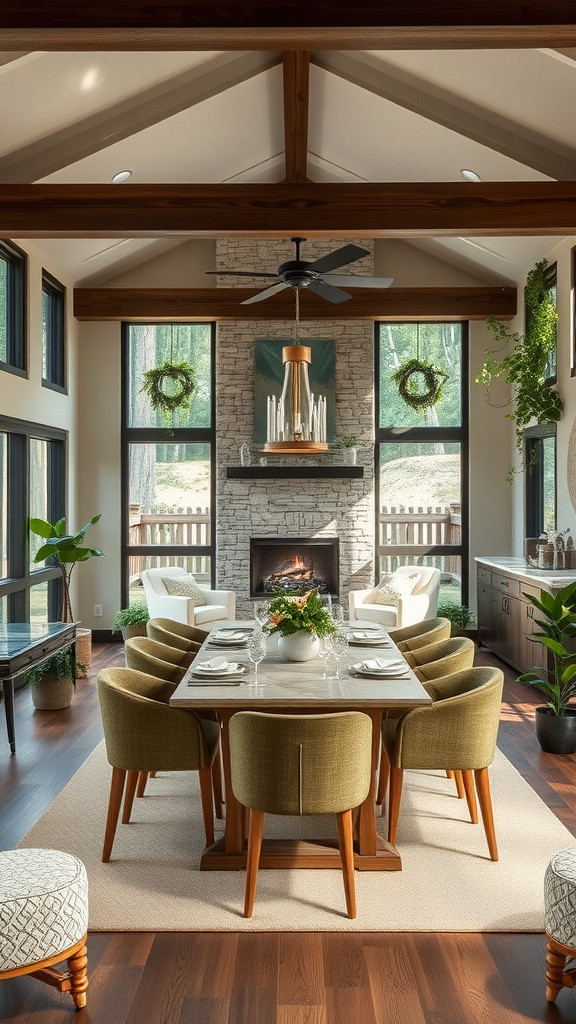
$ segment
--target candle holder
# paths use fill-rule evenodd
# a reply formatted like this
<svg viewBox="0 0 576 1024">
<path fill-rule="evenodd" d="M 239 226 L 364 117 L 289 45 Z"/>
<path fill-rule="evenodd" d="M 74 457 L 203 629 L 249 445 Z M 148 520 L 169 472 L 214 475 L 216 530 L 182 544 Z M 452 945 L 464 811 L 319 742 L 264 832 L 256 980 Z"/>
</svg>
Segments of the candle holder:
<svg viewBox="0 0 576 1024">
<path fill-rule="evenodd" d="M 315 397 L 310 391 L 308 372 L 308 366 L 311 362 L 311 347 L 299 344 L 284 346 L 282 353 L 282 360 L 285 367 L 284 383 L 280 398 L 276 401 L 276 396 L 267 396 L 267 441 L 263 449 L 267 452 L 296 453 L 315 453 L 328 451 L 326 436 L 326 398 L 322 396 Z"/>
</svg>

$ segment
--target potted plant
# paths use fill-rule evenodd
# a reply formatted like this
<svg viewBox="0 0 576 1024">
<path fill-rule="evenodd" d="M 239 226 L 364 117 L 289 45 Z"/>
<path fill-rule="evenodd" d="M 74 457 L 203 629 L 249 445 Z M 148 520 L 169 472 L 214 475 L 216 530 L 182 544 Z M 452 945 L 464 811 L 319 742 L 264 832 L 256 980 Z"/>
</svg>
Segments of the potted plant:
<svg viewBox="0 0 576 1024">
<path fill-rule="evenodd" d="M 270 634 L 278 634 L 278 649 L 281 655 L 288 660 L 299 661 L 307 661 L 317 656 L 320 648 L 319 637 L 336 634 L 336 627 L 329 613 L 320 601 L 317 590 L 313 589 L 302 595 L 292 595 L 276 590 L 270 604 L 270 616 L 264 628 Z"/>
<path fill-rule="evenodd" d="M 345 435 L 334 442 L 334 448 L 342 451 L 343 461 L 344 465 L 355 465 L 357 456 L 357 448 L 360 444 L 359 438 L 354 435 Z"/>
<path fill-rule="evenodd" d="M 39 518 L 30 518 L 29 525 L 31 532 L 43 538 L 45 542 L 35 554 L 34 563 L 40 563 L 52 556 L 62 573 L 63 598 L 61 616 L 61 622 L 74 622 L 70 594 L 70 585 L 72 573 L 77 563 L 95 557 L 105 557 L 101 550 L 84 546 L 84 540 L 87 530 L 101 519 L 100 514 L 95 516 L 75 535 L 66 534 L 66 527 L 64 518 L 52 524 Z M 78 655 L 84 667 L 79 674 L 85 675 L 91 660 L 91 629 L 77 629 Z"/>
<path fill-rule="evenodd" d="M 111 627 L 113 633 L 121 632 L 124 641 L 129 638 L 135 636 L 146 636 L 146 624 L 150 618 L 147 606 L 141 603 L 137 603 L 127 608 L 119 610 L 116 614 L 112 622 Z"/>
<path fill-rule="evenodd" d="M 474 623 L 474 616 L 471 610 L 466 606 L 450 600 L 447 600 L 438 602 L 437 611 L 439 617 L 447 618 L 451 623 L 451 636 L 455 636 L 464 635 Z"/>
<path fill-rule="evenodd" d="M 72 674 L 72 663 L 70 649 L 55 654 L 43 662 L 29 669 L 24 676 L 24 681 L 31 686 L 32 700 L 35 708 L 41 710 L 53 710 L 66 708 L 70 706 L 72 700 L 74 685 Z M 83 670 L 84 666 L 77 663 L 76 670 Z"/>
<path fill-rule="evenodd" d="M 536 734 L 541 747 L 546 752 L 565 754 L 576 752 L 576 707 L 568 704 L 576 692 L 576 654 L 566 649 L 565 642 L 576 637 L 576 582 L 563 589 L 554 597 L 542 590 L 540 600 L 528 594 L 524 594 L 546 618 L 534 620 L 541 630 L 526 637 L 533 642 L 542 644 L 550 653 L 553 665 L 551 669 L 539 666 L 520 676 L 518 680 L 532 685 L 544 693 L 548 700 L 547 705 L 536 708 Z"/>
</svg>

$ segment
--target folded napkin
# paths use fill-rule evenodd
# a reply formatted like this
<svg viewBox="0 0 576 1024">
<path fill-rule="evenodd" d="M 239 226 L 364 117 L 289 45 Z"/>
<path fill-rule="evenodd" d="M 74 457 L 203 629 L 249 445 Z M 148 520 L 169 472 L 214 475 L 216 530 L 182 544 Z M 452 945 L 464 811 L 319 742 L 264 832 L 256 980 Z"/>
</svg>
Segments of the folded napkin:
<svg viewBox="0 0 576 1024">
<path fill-rule="evenodd" d="M 237 669 L 237 663 L 228 663 L 225 657 L 220 656 L 205 662 L 199 663 L 194 665 L 194 671 L 208 672 L 212 673 L 223 672 L 228 672 Z"/>
<path fill-rule="evenodd" d="M 377 658 L 364 660 L 361 664 L 363 670 L 373 672 L 381 672 L 389 670 L 395 672 L 400 669 L 407 668 L 406 663 L 398 660 L 391 661 Z"/>
<path fill-rule="evenodd" d="M 212 639 L 216 639 L 220 641 L 230 641 L 245 640 L 247 635 L 246 631 L 231 631 L 228 630 L 224 631 L 219 631 L 213 634 L 212 635 Z"/>
</svg>

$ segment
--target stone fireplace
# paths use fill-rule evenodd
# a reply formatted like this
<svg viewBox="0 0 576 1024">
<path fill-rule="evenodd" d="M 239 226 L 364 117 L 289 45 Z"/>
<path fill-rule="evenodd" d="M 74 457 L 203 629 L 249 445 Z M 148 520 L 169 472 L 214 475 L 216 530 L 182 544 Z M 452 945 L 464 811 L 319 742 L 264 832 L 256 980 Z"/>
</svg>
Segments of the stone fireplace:
<svg viewBox="0 0 576 1024">
<path fill-rule="evenodd" d="M 339 538 L 250 538 L 250 597 L 255 598 L 266 597 L 278 589 L 303 593 L 312 589 L 335 598 L 339 597 Z"/>
</svg>

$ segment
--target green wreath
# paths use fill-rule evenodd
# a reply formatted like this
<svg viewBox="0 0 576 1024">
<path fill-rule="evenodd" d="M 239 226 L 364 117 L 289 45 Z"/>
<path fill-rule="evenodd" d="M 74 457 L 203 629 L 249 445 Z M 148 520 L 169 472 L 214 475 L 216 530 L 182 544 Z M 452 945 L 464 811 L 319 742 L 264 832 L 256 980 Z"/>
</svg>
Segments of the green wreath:
<svg viewBox="0 0 576 1024">
<path fill-rule="evenodd" d="M 437 366 L 416 358 L 411 358 L 400 365 L 390 379 L 397 385 L 399 394 L 406 404 L 416 411 L 421 411 L 434 406 L 441 400 L 443 386 L 449 375 Z M 425 390 L 421 390 L 422 384 Z"/>
<path fill-rule="evenodd" d="M 143 385 L 140 391 L 148 395 L 153 409 L 160 412 L 166 429 L 170 426 L 172 415 L 178 409 L 188 410 L 191 397 L 197 389 L 197 382 L 194 369 L 187 362 L 173 363 L 167 360 L 159 366 L 145 372 L 143 376 Z M 166 381 L 172 383 L 172 389 L 168 392 L 163 389 Z"/>
</svg>

